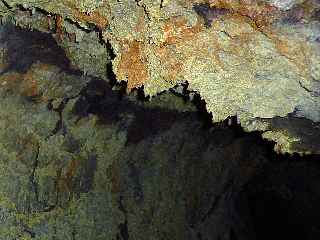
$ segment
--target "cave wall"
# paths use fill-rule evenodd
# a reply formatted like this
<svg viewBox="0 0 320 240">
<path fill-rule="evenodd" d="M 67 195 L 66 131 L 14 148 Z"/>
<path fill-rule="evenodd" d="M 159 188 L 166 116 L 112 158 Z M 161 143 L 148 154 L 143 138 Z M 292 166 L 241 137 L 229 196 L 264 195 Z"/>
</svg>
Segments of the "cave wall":
<svg viewBox="0 0 320 240">
<path fill-rule="evenodd" d="M 106 79 L 106 72 L 110 71 L 110 60 L 116 81 L 127 81 L 127 91 L 142 87 L 146 96 L 152 97 L 181 83 L 187 83 L 189 91 L 198 93 L 206 103 L 206 110 L 212 114 L 212 122 L 219 122 L 236 115 L 238 120 L 246 131 L 264 131 L 264 137 L 278 143 L 276 147 L 276 151 L 302 154 L 319 153 L 319 145 L 313 141 L 319 137 L 319 122 L 320 118 L 319 103 L 319 2 L 315 0 L 266 1 L 215 0 L 209 1 L 200 0 L 188 1 L 179 0 L 157 1 L 55 1 L 51 2 L 27 0 L 23 1 L 1 1 L 2 21 L 12 21 L 18 25 L 53 32 L 60 43 L 66 50 L 68 56 L 74 66 L 86 73 Z M 304 131 L 295 131 L 290 126 L 298 129 L 302 125 L 308 128 Z M 112 49 L 112 55 L 105 54 L 105 47 Z M 282 118 L 276 121 L 270 120 L 277 117 Z M 312 137 L 304 132 L 312 132 Z"/>
<path fill-rule="evenodd" d="M 299 237 L 302 231 L 306 239 L 318 239 L 320 227 L 313 220 L 320 214 L 317 207 L 318 193 L 317 189 L 318 167 L 286 155 L 277 155 L 272 151 L 305 154 L 320 153 L 318 50 L 319 2 L 315 1 L 83 1 L 70 1 L 2 1 L 0 3 L 1 26 L 0 34 L 0 239 L 197 239 L 247 239 L 262 239 L 263 235 L 282 240 L 284 236 Z M 282 228 L 270 223 L 277 204 L 288 205 L 292 220 Z M 301 223 L 304 218 L 306 223 L 300 232 L 290 235 L 290 230 Z M 308 158 L 312 163 L 320 159 L 317 154 Z M 202 111 L 194 103 L 204 103 Z M 264 194 L 271 196 L 270 202 L 263 198 Z M 277 144 L 262 140 L 261 135 Z M 116 85 L 123 80 L 126 84 Z"/>
<path fill-rule="evenodd" d="M 3 60 L 5 65 L 1 75 L 0 102 L 0 239 L 144 239 L 229 239 L 233 232 L 242 236 L 253 233 L 243 233 L 233 219 L 232 203 L 241 189 L 268 159 L 271 148 L 260 144 L 257 136 L 237 136 L 236 132 L 224 126 L 207 127 L 194 104 L 172 93 L 168 92 L 151 101 L 140 101 L 135 94 L 125 96 L 119 91 L 114 91 L 109 83 L 102 79 L 74 71 L 71 61 L 50 35 L 39 31 L 29 31 L 9 24 L 1 27 L 1 46 L 5 53 Z"/>
</svg>

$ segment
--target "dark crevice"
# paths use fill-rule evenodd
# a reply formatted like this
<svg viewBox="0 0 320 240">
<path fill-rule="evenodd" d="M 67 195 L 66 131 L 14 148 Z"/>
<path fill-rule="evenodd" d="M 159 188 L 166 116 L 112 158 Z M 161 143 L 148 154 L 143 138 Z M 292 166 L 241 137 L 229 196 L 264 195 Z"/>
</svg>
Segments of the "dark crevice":
<svg viewBox="0 0 320 240">
<path fill-rule="evenodd" d="M 54 100 L 52 99 L 48 101 L 47 108 L 49 111 L 53 111 L 57 113 L 59 117 L 59 119 L 56 123 L 56 124 L 55 128 L 54 128 L 46 139 L 47 139 L 59 133 L 60 131 L 62 134 L 62 135 L 66 136 L 67 132 L 66 126 L 64 122 L 63 116 L 63 112 L 70 100 L 78 98 L 80 95 L 80 93 L 76 95 L 71 97 L 66 97 L 62 100 L 57 108 L 54 108 L 53 106 L 53 102 Z"/>
<path fill-rule="evenodd" d="M 113 87 L 117 87 L 123 96 L 124 95 L 126 94 L 126 84 L 123 83 L 125 82 L 119 83 L 113 70 L 113 68 L 112 61 L 116 58 L 116 54 L 115 54 L 112 46 L 110 42 L 109 41 L 105 41 L 104 44 L 108 51 L 108 53 L 110 60 L 107 64 L 107 70 L 106 74 L 109 81 L 109 84 Z"/>
<path fill-rule="evenodd" d="M 117 235 L 117 239 L 122 240 L 129 240 L 128 222 L 127 211 L 124 206 L 123 203 L 123 197 L 121 196 L 120 195 L 118 203 L 119 205 L 119 209 L 124 215 L 124 222 L 119 224 L 118 229 L 119 227 L 119 234 Z"/>
<path fill-rule="evenodd" d="M 40 149 L 40 145 L 38 142 L 37 146 L 35 159 L 33 163 L 32 170 L 31 174 L 29 178 L 30 179 L 30 183 L 32 190 L 32 191 L 35 195 L 36 200 L 37 204 L 39 202 L 39 198 L 38 183 L 36 180 L 35 176 L 37 169 L 39 165 L 39 159 Z"/>
<path fill-rule="evenodd" d="M 312 91 L 308 89 L 308 88 L 303 85 L 301 81 L 299 81 L 299 83 L 300 87 L 304 89 L 306 92 L 311 93 L 312 93 Z"/>
<path fill-rule="evenodd" d="M 164 6 L 163 5 L 164 0 L 161 0 L 160 3 L 160 8 L 161 10 Z"/>
<path fill-rule="evenodd" d="M 5 6 L 6 7 L 9 9 L 13 9 L 12 8 L 5 0 L 1 0 L 1 1 Z"/>
<path fill-rule="evenodd" d="M 150 22 L 151 20 L 151 18 L 148 11 L 146 5 L 142 2 L 144 1 L 139 0 L 135 0 L 135 1 L 137 5 L 137 6 L 142 7 L 146 17 L 147 17 Z"/>
<path fill-rule="evenodd" d="M 88 29 L 82 26 L 77 22 L 69 18 L 65 18 L 64 21 L 68 22 L 69 24 L 74 25 L 80 30 L 86 33 L 97 32 L 101 32 L 99 31 L 94 27 L 91 26 L 90 29 Z"/>
<path fill-rule="evenodd" d="M 317 91 L 313 91 L 304 86 L 300 80 L 299 83 L 299 84 L 301 87 L 302 88 L 307 92 L 311 94 L 313 97 L 319 97 L 320 95 L 320 91 L 319 90 Z M 315 79 L 312 80 L 317 81 Z"/>
<path fill-rule="evenodd" d="M 63 111 L 65 107 L 68 103 L 70 99 L 71 98 L 64 98 L 61 102 L 57 108 L 53 108 L 52 103 L 53 100 L 50 100 L 47 107 L 48 107 L 48 109 L 57 113 L 59 117 L 59 119 L 56 124 L 55 128 L 51 131 L 51 133 L 47 138 L 47 139 L 59 133 L 60 132 L 62 132 L 62 135 L 66 136 L 66 130 L 67 132 L 63 119 Z"/>
<path fill-rule="evenodd" d="M 35 8 L 36 12 L 40 13 L 45 16 L 49 16 L 52 14 L 48 12 L 43 9 L 36 7 Z"/>
<path fill-rule="evenodd" d="M 172 93 L 178 97 L 184 98 L 183 99 L 185 103 L 186 103 L 191 101 L 195 106 L 197 109 L 197 114 L 199 118 L 203 123 L 204 130 L 205 129 L 209 129 L 215 126 L 217 126 L 217 124 L 213 123 L 212 118 L 213 118 L 212 114 L 208 112 L 206 108 L 206 104 L 205 100 L 202 99 L 199 93 L 192 91 L 188 90 L 188 86 L 189 86 L 188 82 L 187 82 L 180 84 L 169 90 Z M 191 94 L 193 96 L 191 100 L 190 98 Z M 166 95 L 166 92 L 162 93 Z M 179 88 L 179 90 L 176 89 Z"/>
<path fill-rule="evenodd" d="M 30 238 L 34 239 L 32 238 L 36 238 L 36 236 L 35 232 L 32 231 L 29 227 L 24 224 L 22 224 L 23 230 L 23 232 L 27 233 L 30 237 Z"/>
<path fill-rule="evenodd" d="M 72 236 L 72 240 L 77 240 L 76 235 L 77 237 L 77 231 L 75 225 L 74 227 L 73 225 L 71 234 Z"/>
<path fill-rule="evenodd" d="M 185 118 L 192 119 L 196 119 L 200 118 L 194 113 L 181 113 L 177 111 L 159 108 L 147 108 L 142 104 L 138 104 L 130 100 L 125 96 L 122 95 L 121 91 L 116 92 L 111 90 L 110 86 L 104 81 L 97 79 L 90 82 L 85 89 L 81 92 L 81 96 L 76 103 L 72 112 L 80 118 L 86 117 L 90 114 L 99 115 L 100 123 L 104 124 L 119 123 L 117 124 L 126 123 L 126 120 L 122 117 L 124 114 L 133 115 L 135 120 L 128 126 L 122 126 L 128 131 L 127 140 L 127 144 L 137 143 L 146 138 L 154 135 L 161 131 L 169 130 L 174 123 Z"/>
<path fill-rule="evenodd" d="M 39 167 L 40 146 L 38 142 L 37 147 L 35 159 L 33 163 L 32 170 L 31 174 L 29 178 L 31 189 L 31 190 L 35 196 L 35 201 L 37 204 L 36 211 L 44 213 L 45 212 L 50 212 L 55 209 L 56 206 L 54 205 L 48 205 L 46 202 L 40 201 L 39 194 L 39 185 L 36 179 L 36 172 Z M 30 229 L 30 233 L 32 232 Z M 31 208 L 30 211 L 31 213 Z"/>
</svg>

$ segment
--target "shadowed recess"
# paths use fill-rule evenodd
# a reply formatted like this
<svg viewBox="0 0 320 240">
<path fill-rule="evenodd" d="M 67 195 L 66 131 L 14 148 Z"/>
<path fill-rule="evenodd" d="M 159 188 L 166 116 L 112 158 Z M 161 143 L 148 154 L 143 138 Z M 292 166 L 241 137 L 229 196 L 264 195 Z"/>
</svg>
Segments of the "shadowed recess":
<svg viewBox="0 0 320 240">
<path fill-rule="evenodd" d="M 205 25 L 207 28 L 211 27 L 211 25 L 213 21 L 221 16 L 226 14 L 230 12 L 229 10 L 215 7 L 211 8 L 208 4 L 197 4 L 199 5 L 194 5 L 193 9 L 194 9 L 196 13 L 204 19 Z"/>
<path fill-rule="evenodd" d="M 120 92 L 112 91 L 110 86 L 103 80 L 96 79 L 88 83 L 87 87 L 82 91 L 81 96 L 76 103 L 72 112 L 80 118 L 88 116 L 90 114 L 95 114 L 100 118 L 100 123 L 104 124 L 119 123 L 123 122 L 123 127 L 127 132 L 127 143 L 137 143 L 144 139 L 154 136 L 159 133 L 170 129 L 174 123 L 184 120 L 194 121 L 196 120 L 200 120 L 202 116 L 195 112 L 180 112 L 158 107 L 144 107 L 144 104 L 138 104 L 128 99 L 128 97 L 122 96 Z M 133 120 L 128 127 L 123 118 L 124 115 L 133 115 Z"/>
<path fill-rule="evenodd" d="M 317 183 L 320 179 L 320 167 L 319 162 L 311 160 L 317 158 L 309 158 L 306 162 L 299 158 L 299 161 L 285 160 L 275 161 L 267 164 L 261 172 L 256 177 L 252 179 L 239 196 L 237 203 L 240 210 L 246 204 L 249 209 L 247 219 L 251 221 L 255 235 L 255 239 L 263 240 L 268 239 L 282 240 L 280 239 L 304 239 L 308 240 L 320 238 L 320 227 L 318 219 L 320 214 L 320 209 L 318 205 L 320 197 L 320 192 Z"/>
<path fill-rule="evenodd" d="M 3 47 L 5 50 L 5 59 L 7 63 L 7 67 L 0 73 L 3 74 L 12 71 L 22 73 L 26 73 L 31 66 L 38 61 L 42 63 L 48 64 L 55 65 L 62 69 L 62 70 L 70 72 L 70 62 L 68 58 L 67 58 L 63 49 L 59 47 L 57 43 L 54 39 L 50 34 L 44 33 L 34 30 L 32 31 L 23 29 L 15 26 L 11 24 L 7 24 L 1 28 L 0 36 L 0 47 Z"/>
</svg>

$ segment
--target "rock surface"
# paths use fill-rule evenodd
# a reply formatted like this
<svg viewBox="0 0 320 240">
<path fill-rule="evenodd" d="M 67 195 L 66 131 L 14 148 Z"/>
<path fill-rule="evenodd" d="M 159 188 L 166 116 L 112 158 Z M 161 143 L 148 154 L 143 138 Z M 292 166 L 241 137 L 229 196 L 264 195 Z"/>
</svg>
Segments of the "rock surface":
<svg viewBox="0 0 320 240">
<path fill-rule="evenodd" d="M 224 128 L 209 131 L 203 124 L 194 106 L 175 95 L 167 93 L 151 102 L 138 102 L 134 96 L 123 97 L 118 93 L 111 90 L 111 86 L 102 79 L 84 75 L 72 69 L 64 53 L 50 35 L 35 31 L 30 32 L 9 24 L 1 27 L 1 48 L 4 53 L 3 62 L 8 63 L 3 68 L 0 78 L 0 227 L 0 239 L 124 239 L 197 239 L 201 235 L 215 239 L 230 234 L 231 229 L 236 228 L 227 212 L 234 198 L 229 198 L 229 194 L 237 194 L 241 188 L 267 158 L 266 149 L 257 144 L 254 137 L 245 136 L 236 138 L 234 132 Z"/>
<path fill-rule="evenodd" d="M 309 162 L 295 161 L 286 161 L 284 156 L 276 155 L 272 150 L 273 146 L 262 140 L 260 134 L 246 134 L 230 119 L 231 127 L 224 123 L 206 126 L 197 106 L 177 95 L 187 91 L 180 87 L 175 89 L 176 93 L 166 92 L 154 97 L 151 101 L 138 100 L 137 91 L 124 96 L 120 89 L 112 91 L 112 74 L 102 74 L 108 71 L 113 54 L 99 39 L 91 25 L 74 26 L 75 12 L 63 5 L 72 1 L 53 1 L 52 5 L 39 1 L 33 1 L 19 9 L 8 8 L 8 4 L 2 5 L 3 25 L 0 29 L 0 240 L 29 239 L 111 240 L 152 239 L 199 240 L 203 239 L 226 240 L 243 239 L 248 240 L 289 236 L 294 239 L 302 232 L 305 239 L 319 239 L 320 228 L 317 222 L 319 197 L 317 184 L 319 176 L 318 156 L 310 157 Z M 246 119 L 251 132 L 261 128 L 281 145 L 279 151 L 292 148 L 301 152 L 318 152 L 319 146 L 316 134 L 317 124 L 304 118 L 306 112 L 302 108 L 287 118 Z M 266 221 L 275 222 L 270 210 L 268 219 L 260 217 L 268 203 L 261 196 L 272 189 L 274 206 L 288 206 L 291 215 L 289 223 L 280 218 L 283 228 L 271 223 L 272 229 L 265 229 Z M 148 74 L 140 70 L 147 64 L 141 64 L 137 54 L 146 50 L 137 40 L 127 51 L 128 58 L 117 64 L 117 58 L 123 55 L 116 49 L 115 67 L 125 64 L 130 77 L 140 79 L 132 71 Z M 79 5 L 83 10 L 84 21 L 93 23 L 97 26 L 94 7 L 104 8 L 103 2 L 84 1 Z M 63 17 L 49 17 L 38 9 L 27 11 L 32 6 L 42 7 L 48 11 L 59 7 L 65 11 Z M 302 218 L 310 224 L 303 224 L 303 231 L 297 230 Z M 209 28 L 201 34 L 205 37 L 210 31 L 214 36 L 214 30 Z M 141 1 L 139 10 L 151 4 Z M 301 135 L 308 140 L 302 144 L 299 140 Z M 158 13 L 150 7 L 150 17 Z M 288 145 L 293 135 L 298 140 Z M 290 132 L 290 136 L 283 134 L 283 128 Z M 257 205 L 249 203 L 256 198 Z M 114 7 L 120 7 L 121 3 L 114 3 Z M 311 110 L 309 118 L 316 116 Z M 191 51 L 194 46 L 187 42 Z M 208 20 L 207 25 L 215 25 Z"/>
<path fill-rule="evenodd" d="M 287 128 L 274 128 L 272 124 L 265 125 L 265 121 L 279 116 L 294 126 L 297 121 L 291 121 L 291 115 L 313 121 L 306 131 L 316 132 L 312 139 L 319 135 L 320 107 L 320 90 L 319 19 L 320 3 L 314 0 L 263 1 L 223 0 L 198 0 L 138 1 L 134 0 L 120 1 L 81 1 L 61 0 L 52 2 L 28 0 L 20 1 L 2 1 L 3 19 L 13 18 L 17 25 L 24 25 L 44 31 L 54 29 L 56 38 L 65 49 L 70 60 L 75 67 L 91 75 L 105 78 L 111 58 L 104 46 L 100 44 L 96 31 L 100 33 L 105 42 L 110 43 L 115 55 L 113 61 L 113 71 L 118 81 L 126 81 L 128 90 L 143 87 L 146 96 L 153 96 L 182 83 L 187 83 L 189 91 L 195 91 L 205 100 L 207 110 L 212 116 L 214 122 L 220 122 L 231 116 L 237 116 L 244 129 L 268 130 L 264 137 L 278 142 L 277 149 L 281 152 L 316 153 L 320 152 L 305 134 L 294 134 Z M 298 145 L 312 144 L 302 150 Z"/>
</svg>

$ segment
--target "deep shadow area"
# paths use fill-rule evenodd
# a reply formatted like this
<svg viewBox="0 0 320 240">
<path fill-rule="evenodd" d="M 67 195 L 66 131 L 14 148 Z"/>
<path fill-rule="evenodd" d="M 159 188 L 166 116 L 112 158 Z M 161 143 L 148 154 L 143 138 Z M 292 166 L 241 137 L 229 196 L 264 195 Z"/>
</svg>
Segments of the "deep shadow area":
<svg viewBox="0 0 320 240">
<path fill-rule="evenodd" d="M 119 91 L 112 90 L 112 85 L 117 83 L 112 69 L 109 65 L 107 73 L 109 82 L 90 76 L 87 84 L 74 99 L 70 119 L 63 119 L 63 112 L 70 99 L 66 96 L 57 108 L 53 107 L 51 99 L 47 104 L 48 108 L 43 110 L 46 114 L 52 111 L 58 112 L 60 118 L 50 137 L 61 134 L 60 138 L 66 140 L 66 152 L 75 157 L 81 149 L 80 140 L 84 141 L 86 135 L 80 137 L 68 130 L 66 120 L 77 129 L 79 120 L 84 120 L 91 115 L 97 116 L 99 127 L 117 126 L 117 131 L 125 133 L 126 141 L 122 150 L 123 155 L 115 162 L 109 164 L 100 176 L 110 175 L 111 195 L 108 188 L 105 193 L 119 200 L 119 214 L 123 214 L 123 222 L 118 225 L 119 231 L 116 239 L 132 239 L 132 224 L 139 220 L 141 209 L 145 210 L 141 226 L 148 228 L 153 224 L 160 229 L 166 222 L 165 217 L 180 216 L 186 230 L 191 232 L 199 240 L 235 240 L 304 239 L 309 240 L 320 239 L 320 208 L 318 204 L 320 200 L 320 156 L 279 155 L 274 152 L 274 144 L 263 139 L 260 132 L 245 132 L 234 116 L 221 123 L 212 124 L 212 117 L 206 110 L 205 102 L 196 93 L 192 101 L 198 111 L 185 111 L 167 108 L 163 105 L 152 106 L 140 91 L 135 99 L 125 94 L 122 87 Z M 80 70 L 72 70 L 65 53 L 50 35 L 36 31 L 28 31 L 9 25 L 0 30 L 0 44 L 5 46 L 6 50 L 5 58 L 8 65 L 2 73 L 11 72 L 25 73 L 37 61 L 58 66 L 64 72 L 77 75 L 83 74 Z M 59 159 L 63 165 L 57 172 L 55 190 L 64 187 L 63 192 L 68 200 L 72 193 L 77 193 L 79 200 L 82 193 L 90 195 L 95 186 L 96 173 L 99 169 L 104 152 L 99 156 L 93 148 L 86 157 L 70 159 Z M 276 118 L 271 121 L 275 128 L 290 125 L 294 121 L 299 128 L 292 127 L 291 131 L 310 135 L 313 129 L 306 130 L 310 122 L 294 118 L 287 120 Z M 208 26 L 218 17 L 226 12 L 199 5 L 194 8 L 205 20 Z M 223 233 L 230 231 L 227 237 L 209 235 L 220 231 L 209 231 L 222 221 Z M 31 182 L 36 186 L 36 168 L 38 164 L 38 156 L 36 162 Z M 185 102 L 190 101 L 186 85 L 184 97 Z M 45 212 L 50 211 L 56 206 L 46 205 Z M 97 208 L 94 213 L 98 215 L 105 209 Z M 176 207 L 184 204 L 184 209 L 176 212 Z M 109 222 L 102 220 L 102 228 Z M 163 149 L 157 149 L 157 144 L 162 144 Z M 92 132 L 96 131 L 96 125 L 92 125 Z M 27 230 L 33 239 L 36 235 Z M 63 167 L 67 169 L 63 179 Z M 315 137 L 311 141 L 317 142 L 319 138 Z M 172 100 L 179 98 L 173 94 Z M 89 205 L 98 199 L 93 198 Z M 172 196 L 178 196 L 170 202 Z M 30 102 L 30 107 L 37 102 Z M 97 145 L 101 142 L 92 142 Z M 106 48 L 111 48 L 109 43 Z M 159 213 L 160 208 L 164 213 Z"/>
<path fill-rule="evenodd" d="M 127 144 L 136 144 L 142 140 L 156 135 L 156 134 L 170 129 L 174 123 L 184 120 L 195 121 L 202 121 L 201 119 L 202 115 L 195 112 L 181 112 L 158 107 L 150 108 L 145 107 L 143 102 L 137 104 L 124 95 L 121 91 L 112 91 L 110 85 L 102 80 L 96 79 L 89 82 L 86 88 L 81 92 L 81 96 L 74 106 L 73 113 L 80 118 L 88 116 L 90 114 L 94 114 L 98 116 L 101 124 L 108 124 L 120 122 L 123 115 L 134 115 L 133 122 L 128 126 L 123 126 L 128 133 L 127 136 Z M 204 128 L 209 129 L 207 121 L 204 121 Z"/>
<path fill-rule="evenodd" d="M 319 186 L 320 178 L 320 166 L 318 156 L 312 156 L 307 161 L 300 158 L 295 161 L 291 158 L 281 159 L 277 161 L 269 162 L 257 176 L 253 178 L 239 195 L 237 203 L 240 208 L 247 205 L 249 210 L 247 217 L 252 225 L 255 233 L 255 239 L 263 240 L 272 239 L 278 240 L 287 239 L 301 239 L 312 240 L 320 238 L 320 224 L 318 220 L 320 215 L 320 209 L 319 205 L 320 197 L 320 190 Z"/>
<path fill-rule="evenodd" d="M 161 132 L 169 130 L 176 123 L 200 121 L 203 123 L 203 130 L 212 133 L 207 135 L 208 140 L 217 138 L 220 133 L 221 138 L 215 144 L 228 144 L 227 136 L 226 131 L 231 131 L 234 139 L 246 139 L 266 149 L 269 162 L 264 166 L 239 194 L 235 199 L 236 210 L 247 227 L 252 226 L 252 239 L 266 240 L 271 239 L 320 239 L 320 225 L 317 220 L 320 216 L 320 209 L 317 205 L 320 200 L 320 189 L 317 184 L 320 180 L 320 168 L 318 155 L 301 156 L 297 154 L 291 155 L 279 155 L 273 151 L 274 143 L 264 140 L 261 136 L 261 132 L 245 132 L 237 122 L 236 118 L 231 118 L 231 125 L 226 122 L 218 124 L 208 124 L 209 114 L 200 111 L 205 108 L 205 103 L 198 96 L 193 100 L 200 112 L 180 112 L 163 108 L 147 108 L 130 100 L 120 92 L 112 91 L 109 85 L 102 80 L 96 79 L 89 83 L 83 91 L 73 110 L 76 115 L 81 118 L 93 114 L 98 116 L 101 124 L 121 123 L 123 114 L 130 114 L 134 116 L 132 123 L 123 126 L 127 133 L 127 145 L 134 145 L 145 139 L 151 139 Z M 230 239 L 238 239 L 239 233 L 232 231 Z M 199 217 L 202 222 L 206 221 L 206 215 L 211 215 L 210 210 L 205 216 Z M 189 220 L 196 221 L 197 212 Z M 210 209 L 215 209 L 215 205 Z"/>
<path fill-rule="evenodd" d="M 289 114 L 286 118 L 276 117 L 268 121 L 271 123 L 272 128 L 276 130 L 287 129 L 291 136 L 296 136 L 300 141 L 293 144 L 295 149 L 297 149 L 303 152 L 311 151 L 316 152 L 320 147 L 320 123 L 316 123 L 312 121 L 302 117 L 298 117 L 293 114 Z"/>
<path fill-rule="evenodd" d="M 320 215 L 320 209 L 317 205 L 320 200 L 320 192 L 318 184 L 320 180 L 320 168 L 318 155 L 301 156 L 297 154 L 291 155 L 280 155 L 273 152 L 274 143 L 264 140 L 261 136 L 261 132 L 246 133 L 237 122 L 235 118 L 231 118 L 231 126 L 226 121 L 217 125 L 207 124 L 208 115 L 204 115 L 194 112 L 180 112 L 163 108 L 148 108 L 143 105 L 133 102 L 119 92 L 112 91 L 109 85 L 101 80 L 97 79 L 90 82 L 86 88 L 82 90 L 81 96 L 75 106 L 74 113 L 81 118 L 93 114 L 99 116 L 101 125 L 121 122 L 123 114 L 129 114 L 133 116 L 133 120 L 129 125 L 124 123 L 124 128 L 127 132 L 127 145 L 135 145 L 143 140 L 155 138 L 159 133 L 170 130 L 174 124 L 199 121 L 203 123 L 203 132 L 213 132 L 205 137 L 209 140 L 214 139 L 221 133 L 221 139 L 215 144 L 227 144 L 237 139 L 247 139 L 267 150 L 267 157 L 269 161 L 262 168 L 250 181 L 235 199 L 236 211 L 240 218 L 248 228 L 247 231 L 251 231 L 252 239 L 266 240 L 271 239 L 320 239 L 320 225 L 317 220 Z M 198 224 L 207 220 L 207 216 L 212 215 L 210 210 L 204 216 L 200 217 L 194 212 L 190 217 L 192 224 Z M 230 239 L 238 239 L 240 232 L 230 232 Z M 232 131 L 233 140 L 226 140 L 226 131 Z M 197 97 L 194 102 L 203 109 L 204 103 Z M 218 206 L 214 205 L 209 209 L 214 209 Z M 224 201 L 218 198 L 217 202 Z"/>
<path fill-rule="evenodd" d="M 80 72 L 70 68 L 70 62 L 62 48 L 60 48 L 54 38 L 49 34 L 34 30 L 31 31 L 17 27 L 11 24 L 5 24 L 1 29 L 0 36 L 0 45 L 5 47 L 6 51 L 5 54 L 5 58 L 7 63 L 7 67 L 0 73 L 1 74 L 11 71 L 22 73 L 26 73 L 31 66 L 38 61 L 42 63 L 54 65 L 58 66 L 62 70 L 67 72 L 80 74 Z"/>
</svg>

